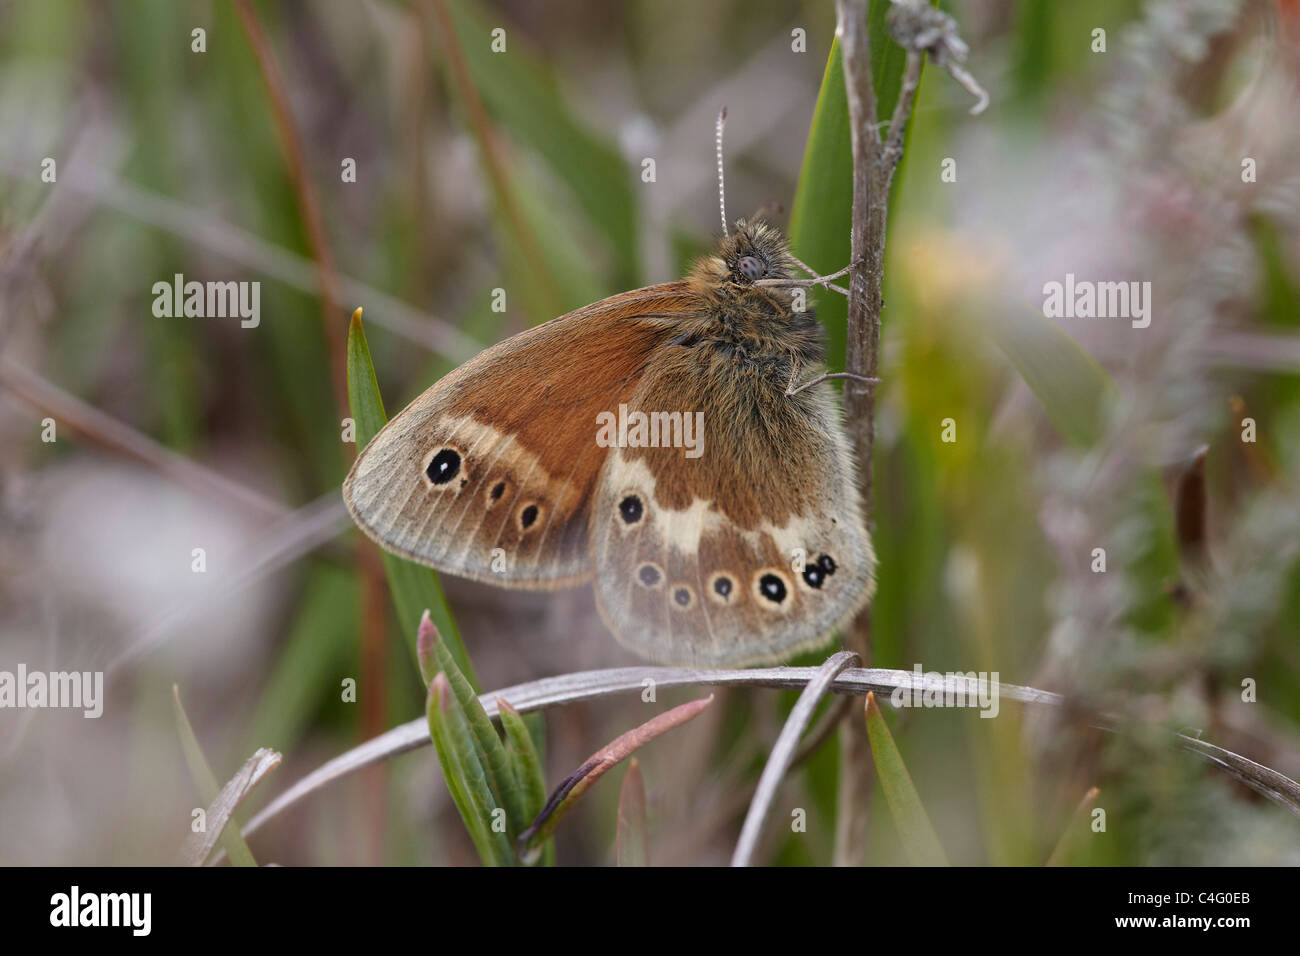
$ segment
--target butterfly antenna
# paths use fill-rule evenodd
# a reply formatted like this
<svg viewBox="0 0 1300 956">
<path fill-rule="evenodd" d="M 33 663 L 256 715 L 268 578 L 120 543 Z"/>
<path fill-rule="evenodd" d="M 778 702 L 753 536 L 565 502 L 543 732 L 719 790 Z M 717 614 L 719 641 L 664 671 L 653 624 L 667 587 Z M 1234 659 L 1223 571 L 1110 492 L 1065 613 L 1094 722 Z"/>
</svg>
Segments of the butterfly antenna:
<svg viewBox="0 0 1300 956">
<path fill-rule="evenodd" d="M 724 104 L 719 113 L 716 124 L 716 147 L 718 174 L 720 212 L 724 236 L 729 236 L 725 206 L 724 170 L 723 163 L 723 133 L 726 117 L 726 108 Z"/>
</svg>

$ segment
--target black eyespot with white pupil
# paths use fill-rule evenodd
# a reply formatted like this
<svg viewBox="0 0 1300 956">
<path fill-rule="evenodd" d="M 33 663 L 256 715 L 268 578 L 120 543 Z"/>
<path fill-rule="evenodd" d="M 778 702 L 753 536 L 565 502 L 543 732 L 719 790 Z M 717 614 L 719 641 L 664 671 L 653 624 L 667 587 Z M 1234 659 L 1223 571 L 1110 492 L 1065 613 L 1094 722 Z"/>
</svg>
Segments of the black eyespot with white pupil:
<svg viewBox="0 0 1300 956">
<path fill-rule="evenodd" d="M 769 573 L 762 576 L 759 581 L 759 590 L 763 597 L 776 604 L 780 604 L 785 601 L 787 594 L 785 582 L 777 575 Z"/>
<path fill-rule="evenodd" d="M 461 455 L 452 448 L 443 448 L 434 455 L 426 469 L 427 476 L 433 485 L 442 485 L 451 481 L 459 473 L 461 465 Z"/>
<path fill-rule="evenodd" d="M 837 569 L 836 563 L 830 555 L 826 554 L 821 554 L 818 559 L 817 564 L 820 569 L 827 576 L 833 575 Z"/>
<path fill-rule="evenodd" d="M 739 273 L 748 280 L 753 281 L 762 278 L 766 271 L 761 261 L 757 258 L 753 256 L 742 256 L 737 260 L 736 268 Z"/>
<path fill-rule="evenodd" d="M 627 495 L 619 504 L 620 515 L 625 524 L 632 525 L 641 520 L 644 510 L 641 500 L 635 495 Z"/>
<path fill-rule="evenodd" d="M 713 585 L 715 593 L 724 598 L 728 597 L 731 593 L 733 589 L 733 583 L 728 577 L 720 577 L 715 580 Z"/>
<path fill-rule="evenodd" d="M 678 587 L 674 592 L 674 600 L 679 606 L 686 607 L 691 603 L 691 594 L 688 588 L 682 587 Z"/>
<path fill-rule="evenodd" d="M 647 563 L 642 565 L 638 570 L 638 577 L 642 584 L 648 587 L 654 587 L 661 581 L 661 574 L 659 570 L 655 565 Z"/>
<path fill-rule="evenodd" d="M 812 564 L 806 566 L 802 576 L 805 582 L 811 587 L 815 589 L 820 589 L 826 577 L 824 570 L 819 564 Z"/>
</svg>

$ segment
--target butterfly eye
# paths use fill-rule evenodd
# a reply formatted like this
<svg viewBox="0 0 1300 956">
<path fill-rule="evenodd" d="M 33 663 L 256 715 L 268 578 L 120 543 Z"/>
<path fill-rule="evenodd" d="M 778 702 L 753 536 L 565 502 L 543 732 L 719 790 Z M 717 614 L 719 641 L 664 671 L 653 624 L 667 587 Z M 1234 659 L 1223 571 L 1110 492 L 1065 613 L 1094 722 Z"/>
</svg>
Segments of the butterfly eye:
<svg viewBox="0 0 1300 956">
<path fill-rule="evenodd" d="M 736 266 L 738 272 L 748 280 L 753 281 L 762 278 L 765 273 L 765 269 L 761 261 L 755 257 L 751 256 L 743 256 L 737 261 Z"/>
</svg>

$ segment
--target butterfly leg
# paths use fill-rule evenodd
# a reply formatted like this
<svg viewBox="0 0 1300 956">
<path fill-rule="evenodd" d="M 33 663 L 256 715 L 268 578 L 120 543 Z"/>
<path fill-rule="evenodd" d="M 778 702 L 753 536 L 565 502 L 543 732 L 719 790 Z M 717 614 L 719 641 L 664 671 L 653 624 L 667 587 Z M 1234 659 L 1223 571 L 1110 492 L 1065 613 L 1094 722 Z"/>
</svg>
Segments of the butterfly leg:
<svg viewBox="0 0 1300 956">
<path fill-rule="evenodd" d="M 820 285 L 847 296 L 849 291 L 831 281 L 848 273 L 851 267 L 847 266 L 840 270 L 827 276 L 822 276 L 792 255 L 790 257 L 797 265 L 812 277 L 808 279 L 760 279 L 753 283 L 757 286 L 796 287 L 808 287 Z"/>
<path fill-rule="evenodd" d="M 805 390 L 828 380 L 841 379 L 850 379 L 867 384 L 878 384 L 881 379 L 862 376 L 851 372 L 825 373 L 799 386 L 795 386 L 798 370 L 797 362 L 792 362 L 792 374 L 785 393 L 787 397 L 795 395 Z"/>
</svg>

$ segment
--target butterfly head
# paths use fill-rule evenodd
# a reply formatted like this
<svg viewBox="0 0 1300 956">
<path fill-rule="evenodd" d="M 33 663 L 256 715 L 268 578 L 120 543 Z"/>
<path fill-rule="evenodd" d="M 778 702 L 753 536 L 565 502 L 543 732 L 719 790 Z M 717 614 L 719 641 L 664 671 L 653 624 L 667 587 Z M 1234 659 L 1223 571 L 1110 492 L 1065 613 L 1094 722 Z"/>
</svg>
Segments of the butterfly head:
<svg viewBox="0 0 1300 956">
<path fill-rule="evenodd" d="M 723 239 L 718 249 L 713 271 L 718 277 L 740 285 L 751 285 L 760 279 L 785 279 L 791 277 L 793 264 L 789 255 L 787 242 L 779 231 L 762 220 L 756 219 L 737 221 L 735 231 Z"/>
</svg>

